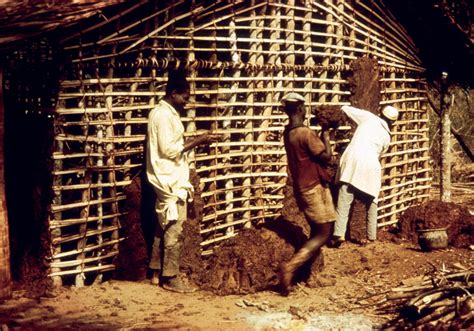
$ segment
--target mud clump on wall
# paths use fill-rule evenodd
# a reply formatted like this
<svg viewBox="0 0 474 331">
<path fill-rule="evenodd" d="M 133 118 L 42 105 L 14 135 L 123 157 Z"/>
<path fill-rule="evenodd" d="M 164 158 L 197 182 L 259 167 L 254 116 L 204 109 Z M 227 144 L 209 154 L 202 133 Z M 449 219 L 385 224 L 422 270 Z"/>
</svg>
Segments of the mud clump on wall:
<svg viewBox="0 0 474 331">
<path fill-rule="evenodd" d="M 348 78 L 351 94 L 350 100 L 352 106 L 369 111 L 375 114 L 379 114 L 379 109 L 381 98 L 380 90 L 381 92 L 378 62 L 376 59 L 366 58 L 360 58 L 351 62 L 350 66 L 352 73 Z"/>
<path fill-rule="evenodd" d="M 430 229 L 446 228 L 448 236 L 448 244 L 455 247 L 467 247 L 474 244 L 474 216 L 470 214 L 467 207 L 453 203 L 441 202 L 434 199 L 423 204 L 408 208 L 401 216 L 397 227 L 393 232 L 396 234 L 396 238 L 416 243 L 418 239 L 417 230 Z"/>
<path fill-rule="evenodd" d="M 334 129 L 348 122 L 349 120 L 347 116 L 341 109 L 341 107 L 336 105 L 321 105 L 314 109 L 314 119 L 311 124 L 319 124 L 323 128 L 332 128 Z"/>
<path fill-rule="evenodd" d="M 379 69 L 378 64 L 376 59 L 363 57 L 351 62 L 351 73 L 348 78 L 351 94 L 350 101 L 352 106 L 366 110 L 377 115 L 379 114 L 380 103 L 381 99 L 381 91 Z M 348 226 L 348 235 L 349 239 L 355 242 L 360 242 L 367 238 L 367 209 L 364 203 L 356 197 L 352 206 Z"/>
<path fill-rule="evenodd" d="M 187 220 L 183 225 L 182 240 L 182 245 L 180 261 L 180 268 L 182 272 L 188 275 L 188 277 L 196 283 L 198 283 L 201 278 L 204 271 L 204 261 L 201 255 L 201 244 L 202 238 L 200 234 L 200 224 L 203 215 L 204 203 L 201 197 L 201 191 L 199 185 L 200 179 L 195 170 L 191 168 L 190 177 L 190 181 L 194 188 L 194 192 L 192 201 L 188 203 Z"/>
<path fill-rule="evenodd" d="M 141 178 L 138 176 L 133 179 L 131 184 L 124 188 L 124 193 L 127 197 L 124 208 L 126 213 L 121 219 L 121 226 L 122 236 L 127 239 L 120 243 L 119 250 L 119 254 L 115 261 L 116 267 L 115 274 L 115 278 L 135 281 L 144 279 L 146 277 L 148 256 L 147 247 L 141 224 L 142 209 L 144 205 L 143 200 L 144 197 L 142 193 L 144 189 Z"/>
</svg>

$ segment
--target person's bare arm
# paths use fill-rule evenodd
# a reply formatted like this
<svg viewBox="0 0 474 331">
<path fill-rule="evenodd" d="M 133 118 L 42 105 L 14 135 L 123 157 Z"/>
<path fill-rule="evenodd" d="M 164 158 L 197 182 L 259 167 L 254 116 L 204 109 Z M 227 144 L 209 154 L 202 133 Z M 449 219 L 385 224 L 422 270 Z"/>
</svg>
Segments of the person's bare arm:
<svg viewBox="0 0 474 331">
<path fill-rule="evenodd" d="M 221 140 L 222 136 L 220 134 L 216 134 L 209 131 L 196 137 L 191 139 L 189 139 L 185 142 L 184 147 L 182 152 L 184 153 L 200 145 L 208 145 L 214 142 Z"/>
<path fill-rule="evenodd" d="M 323 130 L 321 134 L 321 137 L 325 147 L 325 151 L 319 154 L 318 156 L 321 160 L 325 161 L 329 161 L 331 159 L 332 155 L 332 149 L 330 143 L 330 138 L 329 131 L 323 128 Z"/>
</svg>

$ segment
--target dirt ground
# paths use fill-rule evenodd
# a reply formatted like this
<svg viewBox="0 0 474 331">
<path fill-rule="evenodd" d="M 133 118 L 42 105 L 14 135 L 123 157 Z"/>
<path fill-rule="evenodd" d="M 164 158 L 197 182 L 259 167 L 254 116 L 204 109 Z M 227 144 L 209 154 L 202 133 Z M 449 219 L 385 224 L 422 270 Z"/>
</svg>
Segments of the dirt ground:
<svg viewBox="0 0 474 331">
<path fill-rule="evenodd" d="M 348 242 L 337 249 L 323 247 L 324 268 L 319 274 L 317 287 L 308 287 L 301 283 L 297 284 L 289 296 L 285 297 L 275 291 L 267 290 L 250 294 L 228 295 L 217 295 L 209 291 L 201 291 L 190 294 L 177 294 L 149 284 L 148 280 L 134 282 L 114 280 L 82 288 L 64 287 L 39 297 L 19 288 L 15 289 L 13 298 L 0 304 L 0 326 L 10 328 L 144 329 L 203 330 L 286 330 L 344 328 L 371 329 L 389 320 L 392 316 L 378 314 L 376 306 L 365 306 L 358 304 L 361 299 L 372 294 L 381 293 L 398 285 L 402 280 L 426 274 L 436 268 L 450 269 L 455 262 L 471 269 L 474 265 L 474 252 L 468 248 L 450 248 L 423 253 L 417 244 L 407 241 L 396 242 L 380 241 L 366 246 L 361 246 Z M 474 211 L 473 193 L 464 189 L 453 192 L 455 202 L 468 206 Z"/>
</svg>

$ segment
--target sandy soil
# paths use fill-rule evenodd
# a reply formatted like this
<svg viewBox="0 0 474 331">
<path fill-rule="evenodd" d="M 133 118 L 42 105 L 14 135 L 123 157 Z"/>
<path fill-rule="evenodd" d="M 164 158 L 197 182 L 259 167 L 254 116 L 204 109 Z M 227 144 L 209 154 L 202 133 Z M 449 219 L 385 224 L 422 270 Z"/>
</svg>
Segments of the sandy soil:
<svg viewBox="0 0 474 331">
<path fill-rule="evenodd" d="M 41 297 L 35 297 L 23 290 L 16 290 L 12 299 L 0 304 L 0 326 L 14 328 L 140 329 L 207 330 L 236 330 L 313 329 L 346 328 L 371 329 L 393 317 L 377 314 L 377 306 L 364 306 L 359 303 L 362 298 L 390 289 L 400 284 L 402 280 L 429 273 L 435 268 L 452 268 L 455 262 L 467 267 L 474 267 L 474 252 L 468 249 L 450 248 L 426 253 L 421 251 L 417 245 L 408 243 L 378 242 L 367 246 L 345 243 L 339 249 L 324 248 L 325 266 L 319 277 L 319 287 L 311 288 L 298 284 L 287 298 L 269 290 L 255 294 L 219 296 L 203 291 L 190 294 L 180 294 L 169 292 L 157 286 L 150 285 L 148 281 L 132 282 L 113 280 L 83 288 L 65 287 Z M 461 202 L 472 205 L 472 198 L 463 196 Z"/>
</svg>

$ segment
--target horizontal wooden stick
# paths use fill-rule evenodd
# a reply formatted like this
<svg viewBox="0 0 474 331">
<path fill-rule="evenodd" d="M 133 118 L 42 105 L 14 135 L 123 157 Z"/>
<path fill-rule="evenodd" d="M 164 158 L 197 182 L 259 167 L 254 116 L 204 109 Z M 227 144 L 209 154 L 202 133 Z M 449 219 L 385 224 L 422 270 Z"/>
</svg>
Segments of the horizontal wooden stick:
<svg viewBox="0 0 474 331">
<path fill-rule="evenodd" d="M 78 135 L 60 134 L 55 135 L 55 140 L 60 141 L 70 141 L 85 142 L 102 143 L 106 144 L 107 143 L 117 143 L 119 144 L 124 143 L 141 142 L 145 140 L 146 135 L 132 135 L 122 136 L 102 137 L 100 138 L 96 136 L 82 136 Z"/>
<path fill-rule="evenodd" d="M 71 256 L 79 255 L 77 254 L 81 253 L 86 253 L 95 251 L 99 249 L 113 245 L 115 245 L 124 240 L 126 239 L 124 238 L 119 238 L 121 239 L 117 239 L 104 242 L 100 244 L 87 245 L 82 249 L 76 249 L 55 254 L 53 254 L 52 259 L 59 259 Z"/>
<path fill-rule="evenodd" d="M 275 210 L 280 210 L 283 206 L 283 204 L 276 204 L 274 205 L 266 205 L 256 206 L 242 207 L 238 207 L 227 210 L 220 210 L 216 211 L 213 215 L 207 215 L 203 217 L 202 222 L 206 222 L 212 220 L 214 220 L 229 214 L 234 213 L 248 211 L 257 211 L 264 210 L 262 211 Z"/>
<path fill-rule="evenodd" d="M 237 186 L 238 185 L 236 185 L 231 188 L 227 188 L 217 189 L 210 191 L 207 190 L 201 193 L 201 197 L 204 198 L 224 193 L 230 191 L 230 192 L 237 191 L 252 189 L 262 188 L 266 188 L 275 192 L 283 188 L 286 184 L 274 183 L 263 183 L 265 184 L 251 183 L 253 184 Z"/>
<path fill-rule="evenodd" d="M 52 242 L 53 246 L 61 244 L 68 242 L 77 240 L 88 237 L 94 236 L 119 230 L 120 226 L 114 225 L 110 226 L 109 226 L 98 229 L 87 230 L 87 232 L 83 234 L 79 234 L 62 237 L 57 237 L 52 239 Z"/>
<path fill-rule="evenodd" d="M 78 260 L 64 261 L 55 262 L 55 261 L 51 262 L 50 265 L 51 268 L 68 268 L 78 266 L 82 264 L 86 264 L 88 263 L 100 261 L 112 258 L 113 257 L 118 255 L 120 253 L 117 251 L 113 251 L 103 255 L 91 257 Z"/>
<path fill-rule="evenodd" d="M 108 182 L 96 183 L 83 183 L 79 184 L 61 185 L 53 185 L 53 190 L 56 191 L 78 190 L 88 189 L 107 188 L 112 188 L 131 185 L 132 181 L 133 180 L 127 180 L 123 181 Z"/>
<path fill-rule="evenodd" d="M 75 174 L 83 174 L 87 172 L 101 172 L 118 171 L 122 171 L 144 166 L 141 164 L 114 164 L 112 165 L 100 166 L 96 165 L 89 167 L 84 167 L 68 169 L 60 170 L 55 170 L 51 173 L 56 176 L 61 176 Z"/>
<path fill-rule="evenodd" d="M 66 227 L 81 224 L 92 222 L 95 222 L 101 220 L 101 221 L 111 219 L 122 216 L 128 214 L 126 213 L 115 213 L 111 214 L 98 216 L 91 216 L 87 217 L 70 219 L 54 220 L 50 220 L 49 223 L 49 229 L 52 230 L 58 228 Z"/>
<path fill-rule="evenodd" d="M 220 206 L 223 206 L 239 202 L 247 202 L 251 203 L 253 201 L 267 201 L 271 205 L 277 204 L 284 199 L 284 195 L 278 194 L 262 194 L 261 196 L 243 197 L 233 197 L 230 199 L 228 198 L 224 200 L 219 200 L 215 202 L 205 204 L 203 209 L 213 209 Z"/>
<path fill-rule="evenodd" d="M 214 177 L 208 178 L 201 178 L 200 182 L 203 183 L 215 182 L 224 181 L 235 179 L 249 178 L 260 177 L 264 177 L 262 178 L 268 177 L 272 178 L 273 177 L 287 177 L 287 173 L 273 172 L 265 172 L 261 171 L 263 172 L 243 173 L 233 173 L 222 175 L 218 175 Z"/>
<path fill-rule="evenodd" d="M 75 275 L 83 273 L 87 273 L 101 271 L 108 271 L 113 270 L 116 268 L 114 264 L 103 264 L 105 265 L 90 267 L 86 267 L 82 269 L 67 270 L 63 271 L 53 272 L 48 275 L 49 277 L 62 276 L 71 275 Z"/>
<path fill-rule="evenodd" d="M 130 155 L 139 154 L 143 153 L 144 149 L 143 147 L 137 147 L 124 150 L 115 150 L 109 153 L 105 152 L 76 153 L 64 154 L 58 152 L 53 153 L 53 160 L 62 160 L 78 158 L 99 157 L 105 158 L 107 157 L 130 156 Z"/>
<path fill-rule="evenodd" d="M 115 203 L 126 199 L 126 196 L 122 195 L 118 195 L 115 197 L 109 198 L 84 201 L 72 203 L 61 205 L 53 205 L 51 206 L 51 210 L 54 214 L 55 213 L 63 212 L 67 210 L 89 206 L 100 204 Z"/>
</svg>

